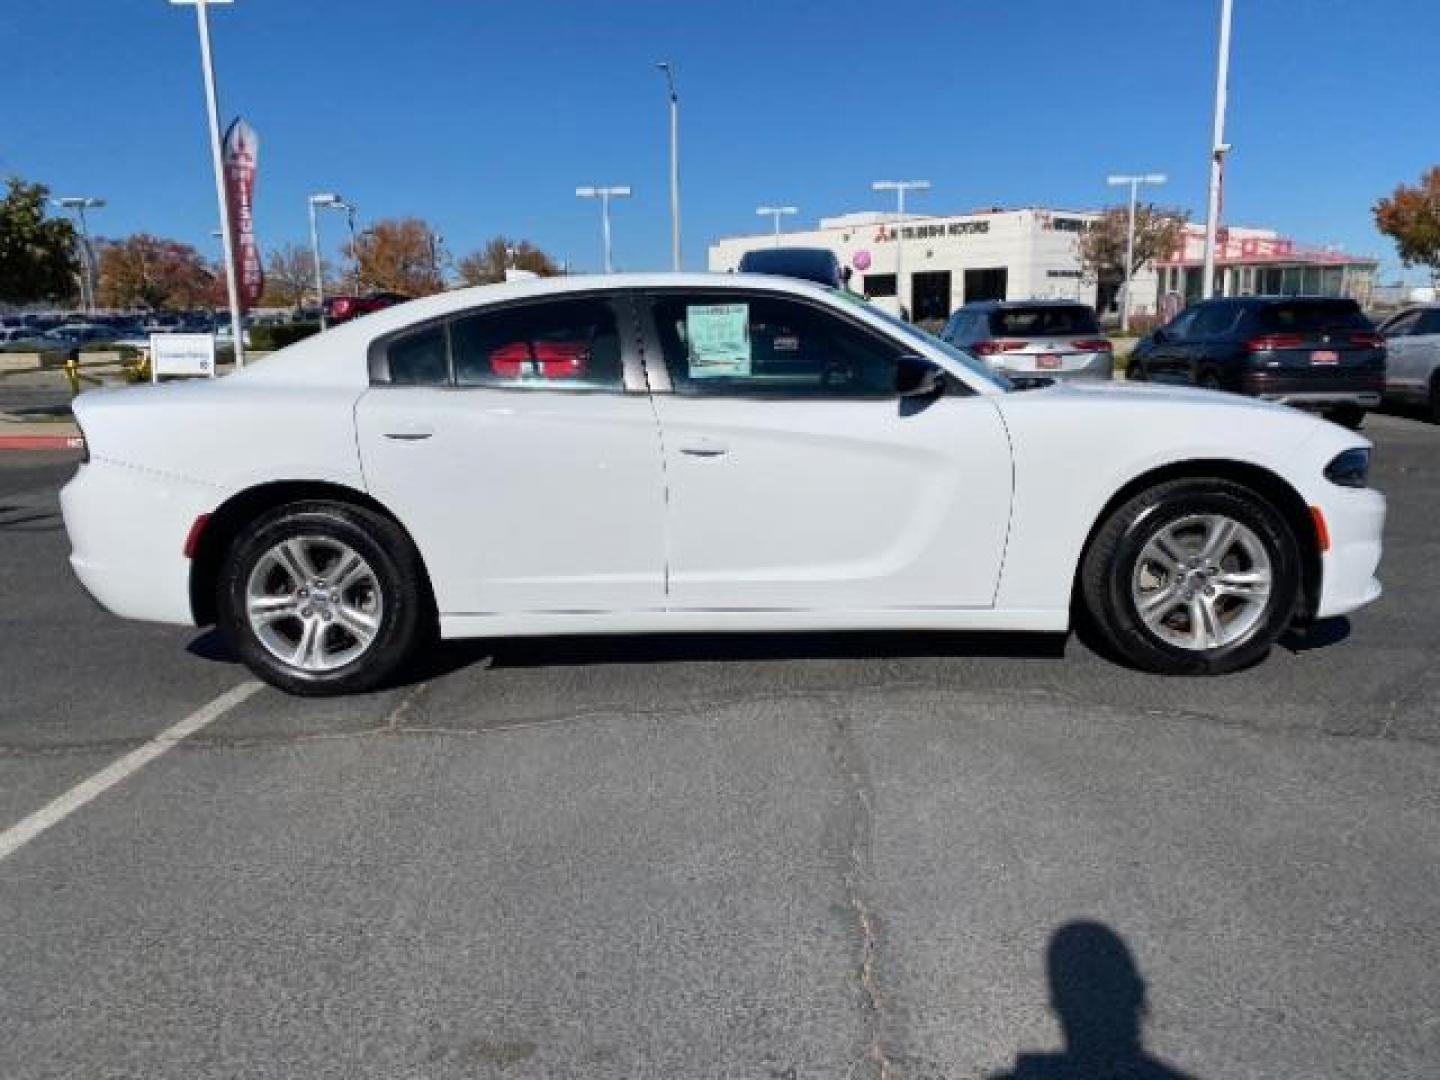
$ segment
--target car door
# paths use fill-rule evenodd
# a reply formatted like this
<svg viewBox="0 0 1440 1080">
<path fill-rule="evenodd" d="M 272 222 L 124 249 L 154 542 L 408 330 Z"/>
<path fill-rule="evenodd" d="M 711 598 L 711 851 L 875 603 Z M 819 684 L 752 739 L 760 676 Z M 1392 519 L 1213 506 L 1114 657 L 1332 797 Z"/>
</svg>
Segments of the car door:
<svg viewBox="0 0 1440 1080">
<path fill-rule="evenodd" d="M 1407 376 L 1413 377 L 1415 396 L 1430 401 L 1431 388 L 1435 385 L 1436 372 L 1440 369 L 1440 308 L 1426 308 L 1406 340 Z"/>
<path fill-rule="evenodd" d="M 1196 318 L 1189 325 L 1179 346 L 1189 367 L 1189 379 L 1193 384 L 1215 389 L 1240 390 L 1242 366 L 1238 361 L 1245 353 L 1235 340 L 1235 330 L 1244 310 L 1240 304 L 1222 299 L 1197 305 Z"/>
<path fill-rule="evenodd" d="M 672 609 L 861 611 L 985 607 L 993 604 L 1009 519 L 1012 479 L 1009 443 L 997 409 L 988 398 L 957 386 L 933 400 L 901 399 L 896 394 L 897 361 L 907 346 L 839 308 L 815 300 L 757 290 L 671 290 L 648 292 L 642 304 L 646 360 L 663 437 L 667 494 L 668 603 Z"/>
<path fill-rule="evenodd" d="M 1171 383 L 1189 383 L 1191 379 L 1190 346 L 1189 335 L 1192 326 L 1204 305 L 1192 305 L 1152 335 L 1150 343 L 1144 353 L 1145 376 L 1152 381 Z"/>
<path fill-rule="evenodd" d="M 1379 331 L 1385 340 L 1386 352 L 1386 391 L 1389 395 L 1407 398 L 1413 397 L 1416 391 L 1416 375 L 1411 358 L 1411 334 L 1417 327 L 1422 311 L 1418 309 L 1411 309 L 1394 316 L 1381 325 Z"/>
<path fill-rule="evenodd" d="M 482 308 L 385 338 L 372 348 L 372 386 L 356 405 L 357 433 L 369 492 L 401 518 L 423 554 L 442 611 L 446 614 L 658 610 L 664 606 L 663 491 L 658 427 L 644 384 L 629 322 L 629 303 L 598 294 Z"/>
</svg>

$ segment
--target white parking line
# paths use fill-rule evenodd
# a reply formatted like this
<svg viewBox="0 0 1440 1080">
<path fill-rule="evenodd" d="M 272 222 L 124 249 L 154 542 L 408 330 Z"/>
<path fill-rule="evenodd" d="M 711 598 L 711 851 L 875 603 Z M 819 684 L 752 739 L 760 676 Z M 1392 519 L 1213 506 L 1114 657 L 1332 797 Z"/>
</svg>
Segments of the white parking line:
<svg viewBox="0 0 1440 1080">
<path fill-rule="evenodd" d="M 196 733 L 262 689 L 262 684 L 252 680 L 236 686 L 103 769 L 4 831 L 0 833 L 0 861 L 4 860 L 37 836 L 165 753 L 182 740 Z"/>
</svg>

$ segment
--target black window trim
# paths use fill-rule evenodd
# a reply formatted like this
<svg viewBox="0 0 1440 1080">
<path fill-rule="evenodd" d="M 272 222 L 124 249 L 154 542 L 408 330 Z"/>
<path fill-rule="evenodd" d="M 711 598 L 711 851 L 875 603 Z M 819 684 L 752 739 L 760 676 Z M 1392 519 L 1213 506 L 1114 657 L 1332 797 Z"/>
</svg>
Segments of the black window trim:
<svg viewBox="0 0 1440 1080">
<path fill-rule="evenodd" d="M 899 393 L 851 395 L 798 394 L 710 391 L 696 393 L 678 390 L 671 379 L 651 302 L 654 298 L 670 294 L 722 294 L 740 297 L 759 296 L 802 304 L 838 319 L 849 326 L 895 350 L 896 359 L 903 355 L 912 355 L 902 343 L 840 308 L 805 295 L 748 285 L 743 288 L 724 285 L 711 287 L 687 285 L 664 285 L 632 290 L 643 362 L 651 393 L 698 398 L 755 401 L 830 403 L 848 401 L 899 401 Z M 973 395 L 977 392 L 962 380 L 946 372 L 947 389 L 958 394 Z"/>
<path fill-rule="evenodd" d="M 466 392 L 483 391 L 530 394 L 543 393 L 586 394 L 642 394 L 647 392 L 643 363 L 635 330 L 635 309 L 627 294 L 632 290 L 592 289 L 521 297 L 481 304 L 434 316 L 387 332 L 373 339 L 366 348 L 370 388 L 402 391 L 420 389 Z M 458 384 L 454 365 L 453 325 L 461 319 L 484 314 L 500 313 L 520 308 L 544 306 L 573 300 L 599 300 L 608 304 L 615 318 L 621 362 L 621 384 L 617 387 L 548 385 Z M 409 384 L 391 382 L 387 350 L 396 339 L 425 331 L 438 324 L 444 328 L 447 376 L 443 384 Z"/>
</svg>

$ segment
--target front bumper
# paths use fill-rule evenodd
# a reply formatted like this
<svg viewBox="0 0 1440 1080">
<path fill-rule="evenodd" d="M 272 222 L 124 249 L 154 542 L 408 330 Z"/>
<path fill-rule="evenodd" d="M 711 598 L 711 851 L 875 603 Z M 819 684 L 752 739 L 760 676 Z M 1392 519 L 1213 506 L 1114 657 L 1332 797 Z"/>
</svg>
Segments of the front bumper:
<svg viewBox="0 0 1440 1080">
<path fill-rule="evenodd" d="M 1330 542 L 1329 549 L 1322 554 L 1322 587 L 1315 617 L 1326 618 L 1347 614 L 1377 599 L 1381 594 L 1381 585 L 1376 576 L 1382 550 L 1382 538 L 1386 509 L 1385 495 L 1373 489 L 1350 489 L 1331 485 L 1321 500 L 1313 502 L 1323 515 Z"/>
</svg>

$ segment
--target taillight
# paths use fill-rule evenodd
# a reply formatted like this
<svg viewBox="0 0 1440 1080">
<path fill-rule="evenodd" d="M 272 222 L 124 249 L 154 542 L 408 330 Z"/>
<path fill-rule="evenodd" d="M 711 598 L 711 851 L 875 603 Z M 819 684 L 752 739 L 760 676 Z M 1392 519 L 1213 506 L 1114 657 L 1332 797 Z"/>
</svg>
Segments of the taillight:
<svg viewBox="0 0 1440 1080">
<path fill-rule="evenodd" d="M 186 559 L 193 559 L 198 550 L 201 539 L 210 519 L 210 514 L 201 514 L 195 518 L 187 534 L 183 548 L 183 553 Z"/>
<path fill-rule="evenodd" d="M 1087 339 L 1073 342 L 1071 348 L 1076 351 L 1089 352 L 1107 352 L 1112 351 L 1112 343 L 1107 339 Z"/>
<path fill-rule="evenodd" d="M 1369 348 L 1376 348 L 1384 345 L 1384 337 L 1376 331 L 1356 331 L 1351 334 L 1351 341 L 1353 345 Z"/>
<path fill-rule="evenodd" d="M 982 356 L 1005 352 L 1017 351 L 1025 348 L 1029 342 L 1014 340 L 991 340 L 977 343 L 974 348 L 975 352 Z"/>
<path fill-rule="evenodd" d="M 336 299 L 333 303 L 333 314 L 337 316 L 342 316 L 348 313 L 351 307 L 351 301 L 344 299 Z"/>
<path fill-rule="evenodd" d="M 1305 336 L 1298 334 L 1271 334 L 1249 339 L 1245 344 L 1246 351 L 1252 353 L 1282 349 L 1299 348 L 1305 344 Z"/>
</svg>

